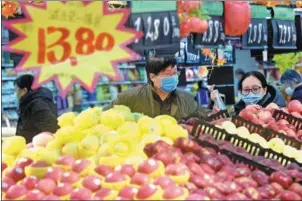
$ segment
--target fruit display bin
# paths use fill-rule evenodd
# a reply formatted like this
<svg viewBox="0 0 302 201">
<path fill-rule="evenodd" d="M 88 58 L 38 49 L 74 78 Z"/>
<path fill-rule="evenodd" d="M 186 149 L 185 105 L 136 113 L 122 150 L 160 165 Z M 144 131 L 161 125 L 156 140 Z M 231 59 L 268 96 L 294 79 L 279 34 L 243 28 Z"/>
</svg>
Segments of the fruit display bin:
<svg viewBox="0 0 302 201">
<path fill-rule="evenodd" d="M 242 155 L 239 154 L 232 151 L 221 148 L 215 144 L 212 143 L 206 140 L 202 140 L 198 138 L 196 138 L 195 141 L 200 145 L 204 147 L 209 147 L 215 150 L 215 151 L 227 156 L 232 162 L 236 164 L 241 163 L 248 165 L 248 167 L 252 169 L 253 170 L 257 169 L 262 171 L 266 173 L 267 174 L 271 174 L 277 170 L 272 167 L 256 162 L 258 161 L 251 160 Z"/>
<path fill-rule="evenodd" d="M 244 126 L 252 133 L 257 133 L 263 137 L 268 141 L 271 139 L 275 138 L 279 138 L 283 140 L 285 144 L 296 148 L 297 149 L 302 149 L 302 142 L 293 137 L 288 136 L 282 133 L 277 132 L 271 129 L 265 128 L 260 125 L 254 123 L 243 118 L 238 116 L 234 116 L 233 118 L 232 116 L 232 122 L 238 127 Z"/>
<path fill-rule="evenodd" d="M 226 111 L 228 110 L 222 110 L 208 117 L 208 118 L 209 121 L 213 121 L 221 119 L 228 118 L 230 117 L 230 114 Z"/>
<path fill-rule="evenodd" d="M 300 164 L 294 159 L 286 156 L 282 154 L 278 153 L 273 150 L 264 148 L 257 143 L 252 142 L 248 140 L 237 135 L 228 133 L 226 130 L 216 127 L 216 126 L 204 121 L 201 120 L 195 124 L 192 130 L 191 134 L 195 139 L 199 139 L 199 137 L 205 134 L 208 134 L 212 136 L 216 140 L 222 140 L 231 142 L 234 146 L 244 148 L 250 155 L 255 156 L 262 156 L 268 159 L 273 159 L 277 160 L 282 164 L 280 165 L 286 166 L 291 163 L 296 163 L 300 166 L 302 167 L 302 164 Z"/>
<path fill-rule="evenodd" d="M 286 120 L 298 130 L 302 130 L 302 119 L 294 116 L 290 114 L 288 114 L 281 110 L 275 110 L 273 114 L 273 118 L 277 120 L 281 120 L 282 119 Z"/>
</svg>

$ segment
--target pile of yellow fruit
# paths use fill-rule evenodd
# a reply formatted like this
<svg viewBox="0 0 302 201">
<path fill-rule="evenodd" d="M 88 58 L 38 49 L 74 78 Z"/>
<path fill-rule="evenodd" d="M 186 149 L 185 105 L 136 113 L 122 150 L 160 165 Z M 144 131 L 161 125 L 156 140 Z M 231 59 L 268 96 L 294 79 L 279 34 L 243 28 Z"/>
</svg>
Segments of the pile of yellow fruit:
<svg viewBox="0 0 302 201">
<path fill-rule="evenodd" d="M 10 137 L 4 140 L 3 145 L 2 154 L 3 160 L 8 166 L 12 166 L 16 160 L 22 157 L 28 157 L 35 161 L 42 160 L 52 165 L 62 155 L 68 155 L 72 156 L 76 159 L 88 159 L 95 164 L 104 164 L 112 166 L 116 166 L 122 164 L 129 164 L 136 165 L 148 158 L 143 150 L 146 144 L 161 140 L 171 144 L 179 137 L 188 137 L 188 132 L 180 126 L 174 118 L 167 115 L 164 115 L 153 118 L 136 113 L 132 113 L 128 107 L 124 106 L 116 106 L 110 110 L 104 111 L 98 107 L 88 109 L 77 115 L 72 112 L 64 114 L 58 118 L 60 129 L 53 135 L 43 133 L 36 136 L 33 140 L 32 146 L 27 146 L 23 137 L 19 136 Z"/>
</svg>

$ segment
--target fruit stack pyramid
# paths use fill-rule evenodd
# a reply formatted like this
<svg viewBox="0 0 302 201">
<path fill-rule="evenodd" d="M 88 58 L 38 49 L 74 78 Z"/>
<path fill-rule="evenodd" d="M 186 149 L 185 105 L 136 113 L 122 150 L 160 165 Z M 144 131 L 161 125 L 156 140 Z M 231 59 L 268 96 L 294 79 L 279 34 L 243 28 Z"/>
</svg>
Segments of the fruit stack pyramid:
<svg viewBox="0 0 302 201">
<path fill-rule="evenodd" d="M 164 200 L 196 200 L 225 199 L 229 200 L 262 199 L 301 200 L 302 186 L 282 171 L 273 173 L 270 177 L 258 170 L 253 171 L 243 164 L 235 164 L 227 157 L 218 153 L 211 149 L 202 147 L 188 137 L 188 131 L 179 126 L 175 119 L 165 115 L 152 118 L 131 112 L 126 106 L 116 106 L 112 109 L 103 112 L 101 108 L 92 108 L 84 111 L 78 115 L 71 113 L 67 113 L 58 118 L 61 128 L 53 135 L 49 133 L 42 133 L 34 137 L 33 142 L 26 145 L 23 137 L 16 136 L 3 140 L 2 157 L 2 198 L 8 200 Z"/>
</svg>

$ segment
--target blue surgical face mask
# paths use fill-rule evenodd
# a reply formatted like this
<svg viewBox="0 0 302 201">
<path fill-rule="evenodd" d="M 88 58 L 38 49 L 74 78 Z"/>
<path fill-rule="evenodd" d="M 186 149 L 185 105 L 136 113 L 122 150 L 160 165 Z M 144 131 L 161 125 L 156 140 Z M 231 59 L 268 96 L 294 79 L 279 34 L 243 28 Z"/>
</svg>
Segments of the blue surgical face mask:
<svg viewBox="0 0 302 201">
<path fill-rule="evenodd" d="M 291 87 L 287 87 L 285 91 L 286 94 L 290 96 L 293 96 L 294 92 L 294 91 Z"/>
<path fill-rule="evenodd" d="M 160 89 L 165 92 L 169 93 L 175 90 L 177 87 L 179 80 L 178 76 L 176 75 L 172 76 L 170 76 L 161 78 L 161 84 Z"/>
<path fill-rule="evenodd" d="M 253 104 L 257 104 L 263 97 L 263 95 L 261 93 L 255 94 L 251 92 L 247 95 L 245 95 L 241 94 L 241 98 L 243 102 L 247 105 Z"/>
</svg>

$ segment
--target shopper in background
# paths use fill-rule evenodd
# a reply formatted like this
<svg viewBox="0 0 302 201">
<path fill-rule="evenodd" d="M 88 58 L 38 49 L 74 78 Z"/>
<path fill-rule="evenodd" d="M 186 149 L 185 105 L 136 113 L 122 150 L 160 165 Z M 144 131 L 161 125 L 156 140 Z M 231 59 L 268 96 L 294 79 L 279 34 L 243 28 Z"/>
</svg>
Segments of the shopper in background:
<svg viewBox="0 0 302 201">
<path fill-rule="evenodd" d="M 177 88 L 179 76 L 179 72 L 177 70 L 177 63 L 175 58 L 149 57 L 146 68 L 148 77 L 148 84 L 143 86 L 131 89 L 118 95 L 117 99 L 108 107 L 106 109 L 110 108 L 114 105 L 124 105 L 129 107 L 134 112 L 142 113 L 151 117 L 155 117 L 159 115 L 169 115 L 179 120 L 191 116 L 207 117 L 206 109 L 201 107 L 194 99 L 194 95 L 182 89 Z"/>
<path fill-rule="evenodd" d="M 240 81 L 244 75 L 246 73 L 240 68 L 238 68 L 235 72 L 235 78 Z"/>
<path fill-rule="evenodd" d="M 16 134 L 25 137 L 27 144 L 31 142 L 33 137 L 38 134 L 42 132 L 48 132 L 55 133 L 58 128 L 57 115 L 57 111 L 56 106 L 53 101 L 53 97 L 52 93 L 49 89 L 42 87 L 35 90 L 31 90 L 34 78 L 32 75 L 23 75 L 18 78 L 14 81 L 15 88 L 19 102 L 19 117 Z"/>
<path fill-rule="evenodd" d="M 285 93 L 289 96 L 291 96 L 291 100 L 299 100 L 302 104 L 302 80 L 301 75 L 294 70 L 287 70 L 281 77 L 281 83 L 284 85 L 285 89 Z"/>
<path fill-rule="evenodd" d="M 279 106 L 281 107 L 285 107 L 286 105 L 285 100 L 283 96 L 279 90 L 275 87 L 267 84 L 267 82 L 263 74 L 259 72 L 255 71 L 251 71 L 244 74 L 238 85 L 238 89 L 240 94 L 241 99 L 234 105 L 234 109 L 236 114 L 239 114 L 241 110 L 243 110 L 247 105 L 254 104 L 261 105 L 259 106 L 265 107 L 271 103 L 275 103 Z M 217 90 L 213 90 L 211 93 L 211 98 L 214 102 L 214 98 L 217 92 Z"/>
</svg>

